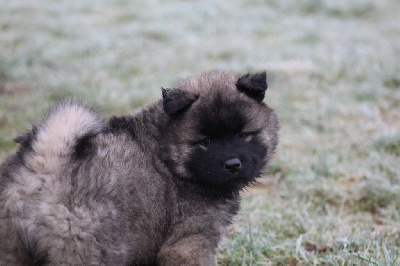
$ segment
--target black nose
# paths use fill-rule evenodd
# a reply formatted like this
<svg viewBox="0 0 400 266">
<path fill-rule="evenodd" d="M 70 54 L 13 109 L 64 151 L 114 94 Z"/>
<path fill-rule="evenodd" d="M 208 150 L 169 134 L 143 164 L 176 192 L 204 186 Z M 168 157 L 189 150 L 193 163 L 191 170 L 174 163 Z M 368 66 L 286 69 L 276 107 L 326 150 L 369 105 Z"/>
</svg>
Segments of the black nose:
<svg viewBox="0 0 400 266">
<path fill-rule="evenodd" d="M 225 162 L 225 167 L 229 172 L 234 173 L 238 172 L 241 168 L 241 161 L 239 159 L 235 158 L 231 159 L 230 159 Z"/>
</svg>

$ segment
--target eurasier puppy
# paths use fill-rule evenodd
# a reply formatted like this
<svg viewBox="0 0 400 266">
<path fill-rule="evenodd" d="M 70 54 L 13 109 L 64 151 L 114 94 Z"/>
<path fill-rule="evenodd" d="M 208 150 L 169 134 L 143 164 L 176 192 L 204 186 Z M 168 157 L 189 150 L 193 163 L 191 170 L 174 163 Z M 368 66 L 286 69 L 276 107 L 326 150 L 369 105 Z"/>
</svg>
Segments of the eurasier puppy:
<svg viewBox="0 0 400 266">
<path fill-rule="evenodd" d="M 162 99 L 132 115 L 111 118 L 106 122 L 88 108 L 72 101 L 64 101 L 55 106 L 40 124 L 15 140 L 21 145 L 17 152 L 6 160 L 1 167 L 0 193 L 0 265 L 210 265 L 214 265 L 217 245 L 239 208 L 240 190 L 252 183 L 261 173 L 274 151 L 278 141 L 278 120 L 273 111 L 262 102 L 267 88 L 265 72 L 241 75 L 220 71 L 213 71 L 182 80 L 175 88 L 162 90 Z"/>
</svg>

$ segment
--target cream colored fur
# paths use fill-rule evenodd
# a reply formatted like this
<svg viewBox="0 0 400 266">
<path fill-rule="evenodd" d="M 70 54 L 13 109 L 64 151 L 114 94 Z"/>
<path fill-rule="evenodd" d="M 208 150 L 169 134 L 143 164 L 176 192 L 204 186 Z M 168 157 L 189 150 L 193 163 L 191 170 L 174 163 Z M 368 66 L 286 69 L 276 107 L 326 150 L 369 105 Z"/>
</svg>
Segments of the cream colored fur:
<svg viewBox="0 0 400 266">
<path fill-rule="evenodd" d="M 27 161 L 27 163 L 34 172 L 42 174 L 47 174 L 55 172 L 63 164 L 63 160 L 67 160 L 77 139 L 93 131 L 99 131 L 102 125 L 98 117 L 87 109 L 81 106 L 68 101 L 59 104 L 55 107 L 45 121 L 39 128 L 36 138 L 32 145 L 33 153 Z"/>
</svg>

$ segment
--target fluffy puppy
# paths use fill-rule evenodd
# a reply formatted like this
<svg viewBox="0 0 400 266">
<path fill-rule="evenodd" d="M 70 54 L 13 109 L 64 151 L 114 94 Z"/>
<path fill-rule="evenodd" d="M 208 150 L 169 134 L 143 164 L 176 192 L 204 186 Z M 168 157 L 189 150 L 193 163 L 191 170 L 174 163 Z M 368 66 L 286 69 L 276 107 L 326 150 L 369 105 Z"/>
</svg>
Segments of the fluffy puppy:
<svg viewBox="0 0 400 266">
<path fill-rule="evenodd" d="M 56 105 L 38 126 L 15 140 L 21 144 L 16 153 L 5 160 L 1 168 L 0 193 L 0 265 L 214 265 L 217 245 L 239 208 L 240 190 L 252 183 L 260 174 L 273 153 L 278 142 L 278 119 L 272 110 L 262 101 L 267 87 L 265 72 L 241 75 L 222 71 L 213 71 L 182 80 L 176 87 L 162 90 L 162 99 L 132 115 L 111 118 L 106 122 L 85 106 L 71 101 L 65 101 Z"/>
</svg>

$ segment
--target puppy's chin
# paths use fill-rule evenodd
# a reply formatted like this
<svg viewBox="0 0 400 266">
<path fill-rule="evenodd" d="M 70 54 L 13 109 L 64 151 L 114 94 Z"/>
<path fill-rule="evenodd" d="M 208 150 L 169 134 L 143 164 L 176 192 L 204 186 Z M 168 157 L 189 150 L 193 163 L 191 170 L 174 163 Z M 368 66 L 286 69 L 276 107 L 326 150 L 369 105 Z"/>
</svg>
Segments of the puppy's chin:
<svg viewBox="0 0 400 266">
<path fill-rule="evenodd" d="M 188 193 L 193 194 L 204 196 L 208 198 L 212 198 L 216 199 L 221 198 L 229 198 L 234 197 L 238 195 L 240 191 L 249 186 L 256 180 L 256 177 L 245 177 L 237 175 L 232 174 L 230 175 L 226 175 L 216 178 L 213 176 L 208 176 L 185 178 L 180 178 L 179 184 L 182 189 Z"/>
<path fill-rule="evenodd" d="M 234 173 L 236 174 L 225 174 L 217 176 L 204 176 L 196 178 L 196 179 L 199 183 L 218 186 L 223 187 L 238 187 L 245 186 L 253 182 L 256 178 L 257 177 L 253 177 L 245 176 L 239 173 Z"/>
</svg>

